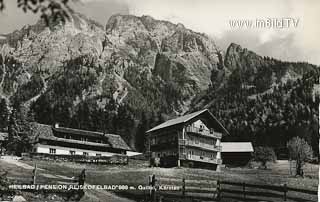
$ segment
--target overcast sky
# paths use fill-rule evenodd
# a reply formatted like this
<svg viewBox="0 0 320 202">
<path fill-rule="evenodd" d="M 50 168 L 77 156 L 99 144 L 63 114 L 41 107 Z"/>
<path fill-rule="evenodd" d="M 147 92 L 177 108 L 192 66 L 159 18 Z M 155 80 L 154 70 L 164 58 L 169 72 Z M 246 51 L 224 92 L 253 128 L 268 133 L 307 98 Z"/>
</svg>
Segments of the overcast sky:
<svg viewBox="0 0 320 202">
<path fill-rule="evenodd" d="M 199 32 L 203 32 L 213 37 L 224 50 L 231 42 L 237 43 L 260 54 L 291 61 L 305 61 L 320 65 L 320 28 L 319 24 L 320 16 L 320 0 L 240 0 L 147 0 L 80 0 L 83 2 L 74 4 L 76 10 L 94 19 L 104 25 L 110 16 L 117 13 L 139 15 L 149 15 L 157 19 L 169 20 L 175 23 L 183 23 L 186 27 Z M 7 8 L 3 13 L 0 13 L 0 33 L 7 33 L 20 28 L 26 24 L 34 24 L 39 17 L 31 14 L 25 14 L 15 7 L 16 1 L 10 0 L 6 0 Z M 267 19 L 269 18 L 276 19 L 291 18 L 297 21 L 297 27 L 293 26 L 292 21 L 290 28 L 230 28 L 230 19 L 246 20 Z"/>
</svg>

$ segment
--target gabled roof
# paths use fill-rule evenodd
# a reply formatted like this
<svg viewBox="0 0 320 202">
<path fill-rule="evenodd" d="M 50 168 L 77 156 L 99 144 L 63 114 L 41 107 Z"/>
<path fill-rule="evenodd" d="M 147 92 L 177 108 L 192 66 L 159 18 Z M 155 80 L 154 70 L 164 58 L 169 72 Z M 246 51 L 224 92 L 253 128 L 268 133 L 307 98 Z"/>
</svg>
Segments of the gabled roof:
<svg viewBox="0 0 320 202">
<path fill-rule="evenodd" d="M 120 135 L 110 134 L 102 134 L 106 137 L 107 137 L 109 142 L 112 146 L 112 148 L 122 149 L 126 150 L 130 150 L 130 151 L 132 150 L 126 143 L 122 138 Z"/>
<path fill-rule="evenodd" d="M 176 125 L 180 124 L 185 123 L 198 116 L 205 113 L 208 113 L 210 116 L 212 118 L 217 122 L 219 126 L 225 133 L 229 134 L 229 133 L 224 127 L 216 118 L 208 109 L 204 109 L 204 110 L 199 111 L 189 114 L 173 119 L 167 121 L 147 131 L 147 133 L 155 131 L 161 129 Z"/>
<path fill-rule="evenodd" d="M 254 150 L 251 142 L 221 142 L 222 151 L 220 152 L 254 152 Z"/>
<path fill-rule="evenodd" d="M 55 128 L 49 125 L 42 124 L 36 123 L 32 123 L 31 126 L 32 130 L 31 134 L 34 140 L 39 139 L 37 138 L 48 139 L 59 141 L 78 143 L 90 145 L 95 146 L 104 146 L 119 149 L 128 150 L 132 150 L 126 143 L 122 138 L 121 136 L 113 134 L 103 134 L 105 133 L 91 131 L 76 129 L 61 127 Z M 67 139 L 55 137 L 54 134 L 56 132 L 61 132 L 69 134 L 85 136 L 93 136 L 97 137 L 106 138 L 107 139 L 109 144 L 105 144 L 90 142 L 83 142 L 83 141 Z"/>
</svg>

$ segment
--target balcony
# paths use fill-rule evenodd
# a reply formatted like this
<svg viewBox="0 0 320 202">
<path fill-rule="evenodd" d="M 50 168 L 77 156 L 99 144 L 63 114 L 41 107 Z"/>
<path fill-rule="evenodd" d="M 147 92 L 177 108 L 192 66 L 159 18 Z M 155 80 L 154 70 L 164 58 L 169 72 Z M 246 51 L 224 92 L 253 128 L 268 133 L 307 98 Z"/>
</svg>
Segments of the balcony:
<svg viewBox="0 0 320 202">
<path fill-rule="evenodd" d="M 221 151 L 221 146 L 212 145 L 199 142 L 196 143 L 195 141 L 179 139 L 179 145 L 183 146 L 187 146 L 196 147 L 202 149 L 213 151 L 217 151 L 217 152 Z"/>
<path fill-rule="evenodd" d="M 181 146 L 185 146 L 186 145 L 186 141 L 188 140 L 183 139 L 179 139 L 178 144 Z"/>
<path fill-rule="evenodd" d="M 216 164 L 222 164 L 222 160 L 221 159 L 213 158 L 205 157 L 194 155 L 187 155 L 186 158 L 188 160 L 190 160 L 202 162 Z"/>
<path fill-rule="evenodd" d="M 222 134 L 217 132 L 208 130 L 195 127 L 191 126 L 187 126 L 186 128 L 186 132 L 194 133 L 203 135 L 209 137 L 213 137 L 219 139 L 223 138 L 222 137 Z"/>
</svg>

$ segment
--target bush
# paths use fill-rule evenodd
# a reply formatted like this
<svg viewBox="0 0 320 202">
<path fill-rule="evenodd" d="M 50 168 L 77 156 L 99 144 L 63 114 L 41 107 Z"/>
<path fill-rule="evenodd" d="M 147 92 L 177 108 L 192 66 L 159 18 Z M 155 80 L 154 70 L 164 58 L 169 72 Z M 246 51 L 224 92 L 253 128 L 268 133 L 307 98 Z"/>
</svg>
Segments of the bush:
<svg viewBox="0 0 320 202">
<path fill-rule="evenodd" d="M 267 169 L 267 162 L 271 162 L 269 161 L 275 162 L 276 160 L 276 155 L 273 149 L 274 148 L 269 147 L 265 147 L 259 146 L 260 147 L 256 147 L 254 153 L 254 160 L 261 162 L 264 169 Z"/>
</svg>

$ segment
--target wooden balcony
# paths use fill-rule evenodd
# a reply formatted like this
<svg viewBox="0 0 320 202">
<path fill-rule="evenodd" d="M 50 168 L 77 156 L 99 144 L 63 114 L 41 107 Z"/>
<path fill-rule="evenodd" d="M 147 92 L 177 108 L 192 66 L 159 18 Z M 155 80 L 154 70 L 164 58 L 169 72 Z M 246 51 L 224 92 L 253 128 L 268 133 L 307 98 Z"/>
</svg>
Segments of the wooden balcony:
<svg viewBox="0 0 320 202">
<path fill-rule="evenodd" d="M 207 163 L 218 164 L 222 164 L 222 160 L 221 159 L 213 158 L 205 157 L 194 155 L 186 155 L 186 160 L 190 160 L 202 162 Z"/>
<path fill-rule="evenodd" d="M 185 146 L 186 144 L 186 140 L 182 139 L 179 139 L 178 142 L 180 146 Z"/>
<path fill-rule="evenodd" d="M 179 139 L 179 145 L 182 146 L 187 146 L 196 147 L 202 149 L 213 151 L 217 151 L 217 152 L 221 151 L 221 146 L 212 145 L 198 142 L 193 141 L 189 140 L 187 140 Z"/>
<path fill-rule="evenodd" d="M 210 131 L 208 130 L 195 127 L 191 126 L 187 126 L 186 128 L 186 132 L 194 133 L 202 135 L 209 137 L 211 137 L 215 138 L 220 139 L 222 138 L 222 134 L 214 131 Z"/>
</svg>

